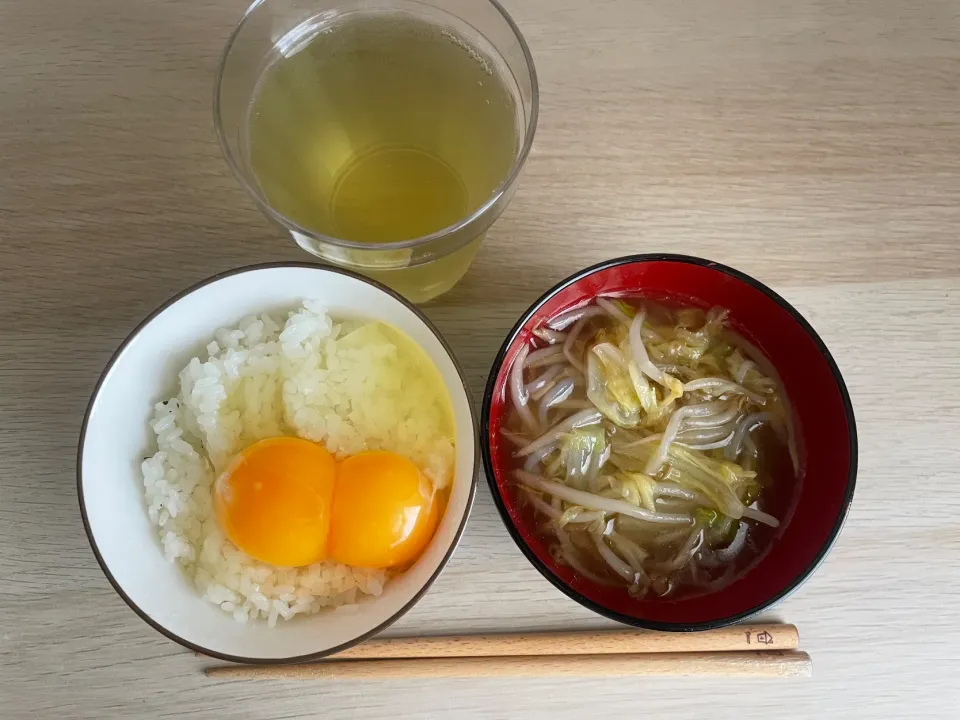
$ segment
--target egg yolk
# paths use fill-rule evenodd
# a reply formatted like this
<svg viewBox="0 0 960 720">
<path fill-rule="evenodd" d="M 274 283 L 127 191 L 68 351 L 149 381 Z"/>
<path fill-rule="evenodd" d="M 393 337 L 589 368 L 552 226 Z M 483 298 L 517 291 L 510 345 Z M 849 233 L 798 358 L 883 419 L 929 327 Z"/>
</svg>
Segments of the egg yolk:
<svg viewBox="0 0 960 720">
<path fill-rule="evenodd" d="M 405 565 L 418 557 L 426 547 L 438 523 L 440 503 L 433 493 L 431 484 L 412 461 L 400 455 L 384 451 L 370 451 L 357 454 L 341 461 L 333 496 L 328 551 L 331 560 L 352 566 L 371 568 L 385 568 Z"/>
<path fill-rule="evenodd" d="M 304 439 L 289 437 L 278 437 L 260 441 L 245 449 L 216 481 L 214 487 L 214 507 L 217 520 L 227 536 L 237 547 L 258 560 L 278 566 L 295 567 L 319 561 L 326 558 L 336 471 L 336 461 L 324 447 Z"/>
</svg>

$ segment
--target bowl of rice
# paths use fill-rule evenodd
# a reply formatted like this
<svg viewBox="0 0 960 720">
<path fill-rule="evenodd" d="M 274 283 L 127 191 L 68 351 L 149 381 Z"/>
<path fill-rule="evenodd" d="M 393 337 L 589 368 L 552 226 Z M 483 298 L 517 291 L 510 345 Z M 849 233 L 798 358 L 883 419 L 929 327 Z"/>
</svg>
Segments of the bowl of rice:
<svg viewBox="0 0 960 720">
<path fill-rule="evenodd" d="M 129 606 L 158 631 L 193 650 L 229 661 L 264 663 L 305 661 L 338 652 L 382 631 L 411 608 L 439 575 L 462 535 L 476 489 L 478 462 L 476 419 L 461 367 L 437 330 L 416 307 L 378 283 L 343 270 L 306 263 L 275 263 L 235 269 L 208 279 L 176 295 L 147 317 L 121 344 L 98 381 L 84 419 L 78 451 L 78 492 L 85 531 L 106 577 Z M 227 537 L 216 502 L 217 484 L 251 446 L 289 437 L 323 446 L 336 460 L 377 452 L 413 464 L 422 484 L 443 501 L 413 560 L 391 567 L 353 565 L 327 558 L 289 568 L 248 555 Z M 365 544 L 362 516 L 352 530 Z"/>
</svg>

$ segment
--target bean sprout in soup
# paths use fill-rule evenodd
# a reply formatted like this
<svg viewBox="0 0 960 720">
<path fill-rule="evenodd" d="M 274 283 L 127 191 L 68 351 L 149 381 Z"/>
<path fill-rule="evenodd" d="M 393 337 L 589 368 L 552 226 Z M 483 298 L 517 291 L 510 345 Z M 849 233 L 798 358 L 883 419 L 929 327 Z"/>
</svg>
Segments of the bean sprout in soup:
<svg viewBox="0 0 960 720">
<path fill-rule="evenodd" d="M 508 376 L 509 413 L 501 433 L 514 445 L 514 477 L 521 501 L 530 507 L 556 561 L 594 583 L 624 587 L 638 599 L 677 598 L 720 589 L 744 573 L 768 548 L 789 511 L 799 467 L 790 405 L 775 369 L 757 348 L 729 328 L 727 311 L 653 302 L 645 298 L 611 296 L 565 311 L 533 330 L 533 338 L 516 355 Z"/>
</svg>

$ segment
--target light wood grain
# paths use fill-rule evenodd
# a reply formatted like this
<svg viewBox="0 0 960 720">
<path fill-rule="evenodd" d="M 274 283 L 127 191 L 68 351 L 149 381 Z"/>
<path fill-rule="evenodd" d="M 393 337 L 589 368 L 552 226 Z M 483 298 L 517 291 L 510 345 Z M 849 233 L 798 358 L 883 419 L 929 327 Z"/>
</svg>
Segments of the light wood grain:
<svg viewBox="0 0 960 720">
<path fill-rule="evenodd" d="M 771 284 L 810 319 L 834 354 L 853 394 L 861 441 L 859 482 L 850 517 L 835 548 L 811 580 L 764 618 L 795 622 L 818 666 L 811 682 L 780 684 L 742 679 L 446 680 L 322 684 L 209 683 L 201 674 L 204 662 L 151 630 L 116 596 L 100 572 L 83 536 L 75 494 L 74 457 L 81 414 L 100 370 L 121 339 L 159 302 L 213 272 L 253 262 L 305 257 L 265 221 L 228 172 L 215 140 L 210 110 L 214 70 L 223 42 L 244 9 L 244 0 L 4 0 L 0 7 L 0 704 L 3 718 L 287 718 L 316 717 L 387 718 L 436 716 L 573 720 L 592 715 L 727 719 L 954 717 L 960 668 L 960 466 L 956 444 L 960 429 L 960 9 L 957 0 L 504 0 L 532 46 L 542 89 L 539 132 L 516 198 L 489 234 L 474 267 L 456 290 L 427 308 L 462 360 L 478 399 L 495 352 L 514 319 L 550 284 L 586 265 L 624 253 L 662 250 L 697 254 L 733 265 Z M 482 485 L 463 542 L 433 589 L 390 632 L 396 635 L 610 628 L 545 582 L 513 545 Z"/>
<path fill-rule="evenodd" d="M 812 664 L 808 653 L 797 651 L 761 651 L 753 652 L 629 653 L 623 654 L 434 658 L 413 658 L 370 660 L 337 660 L 299 665 L 273 666 L 221 666 L 208 668 L 205 674 L 210 678 L 230 680 L 364 680 L 371 681 L 394 680 L 470 678 L 599 678 L 684 676 L 759 677 L 811 677 Z"/>
<path fill-rule="evenodd" d="M 736 626 L 695 633 L 673 633 L 636 630 L 606 631 L 580 631 L 470 635 L 375 638 L 335 654 L 334 659 L 440 658 L 493 656 L 639 653 L 744 651 L 760 649 L 771 650 L 793 650 L 799 646 L 799 633 L 794 625 L 769 623 Z"/>
</svg>

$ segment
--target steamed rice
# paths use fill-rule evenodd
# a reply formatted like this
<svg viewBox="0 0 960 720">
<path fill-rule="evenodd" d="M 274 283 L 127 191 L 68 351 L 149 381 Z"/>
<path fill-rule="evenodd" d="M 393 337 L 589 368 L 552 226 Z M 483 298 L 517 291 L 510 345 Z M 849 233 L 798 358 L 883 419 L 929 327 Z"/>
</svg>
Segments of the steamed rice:
<svg viewBox="0 0 960 720">
<path fill-rule="evenodd" d="M 282 435 L 297 436 L 320 442 L 339 458 L 368 449 L 389 450 L 410 457 L 439 490 L 452 480 L 454 457 L 452 416 L 446 391 L 435 368 L 418 346 L 394 329 L 376 322 L 334 322 L 322 307 L 309 301 L 283 321 L 266 314 L 245 318 L 235 328 L 217 330 L 202 359 L 195 356 L 180 373 L 178 395 L 157 405 L 151 426 L 157 437 L 157 452 L 142 463 L 147 513 L 157 529 L 165 557 L 180 564 L 201 595 L 241 622 L 262 617 L 272 626 L 278 620 L 355 603 L 363 594 L 379 596 L 388 577 L 386 572 L 323 562 L 300 568 L 279 568 L 256 561 L 235 547 L 222 533 L 213 514 L 211 483 L 237 453 L 258 440 Z"/>
</svg>

